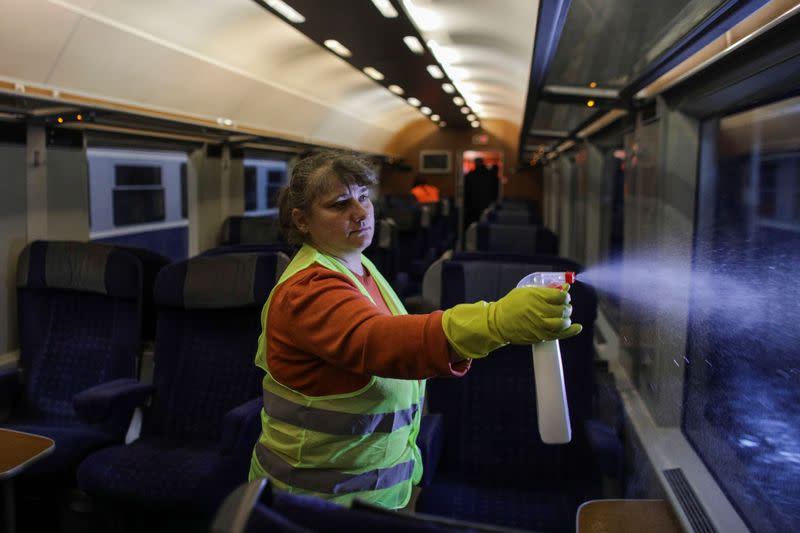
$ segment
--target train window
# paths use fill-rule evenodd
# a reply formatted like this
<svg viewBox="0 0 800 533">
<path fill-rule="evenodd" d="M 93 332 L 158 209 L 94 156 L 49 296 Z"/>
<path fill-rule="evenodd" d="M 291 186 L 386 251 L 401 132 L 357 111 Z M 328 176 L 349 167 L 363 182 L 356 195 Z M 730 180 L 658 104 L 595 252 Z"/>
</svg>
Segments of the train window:
<svg viewBox="0 0 800 533">
<path fill-rule="evenodd" d="M 113 191 L 113 213 L 115 226 L 121 226 L 157 222 L 165 220 L 165 195 L 161 180 L 161 167 L 157 166 L 135 165 L 115 165 L 115 181 L 116 185 Z"/>
<path fill-rule="evenodd" d="M 258 209 L 258 196 L 257 167 L 253 166 L 244 166 L 244 173 L 245 195 L 245 211 L 253 211 Z"/>
<path fill-rule="evenodd" d="M 245 169 L 244 183 L 245 191 L 245 211 L 246 215 L 267 216 L 275 215 L 277 211 L 277 201 L 280 188 L 285 185 L 287 177 L 287 162 L 275 159 L 244 159 Z"/>
<path fill-rule="evenodd" d="M 717 143 L 710 143 L 712 168 L 701 176 L 701 193 L 698 198 L 698 244 L 695 251 L 695 274 L 714 281 L 712 288 L 696 281 L 691 294 L 691 322 L 682 429 L 751 529 L 766 532 L 792 531 L 800 521 L 800 442 L 800 359 L 799 355 L 800 286 L 795 279 L 796 265 L 800 264 L 800 140 L 796 126 L 800 117 L 800 97 L 718 119 Z"/>
<path fill-rule="evenodd" d="M 277 208 L 277 203 L 278 195 L 281 187 L 283 187 L 286 181 L 286 172 L 283 170 L 269 170 L 267 176 L 268 176 L 267 199 L 267 208 Z"/>
<path fill-rule="evenodd" d="M 89 171 L 90 239 L 93 241 L 148 248 L 176 260 L 188 256 L 187 156 L 184 152 L 172 151 L 157 151 L 111 148 L 89 148 L 87 152 Z"/>
</svg>

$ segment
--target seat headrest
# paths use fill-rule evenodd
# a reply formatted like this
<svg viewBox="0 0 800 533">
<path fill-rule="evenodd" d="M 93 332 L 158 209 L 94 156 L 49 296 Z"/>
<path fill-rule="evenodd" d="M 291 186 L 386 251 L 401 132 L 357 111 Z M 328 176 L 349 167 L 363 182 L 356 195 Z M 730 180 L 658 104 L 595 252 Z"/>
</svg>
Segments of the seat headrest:
<svg viewBox="0 0 800 533">
<path fill-rule="evenodd" d="M 276 217 L 258 217 L 232 216 L 227 219 L 223 226 L 221 240 L 223 244 L 256 243 L 264 243 L 277 242 L 281 240 L 280 226 Z"/>
<path fill-rule="evenodd" d="M 129 253 L 108 245 L 73 241 L 36 241 L 26 246 L 19 258 L 17 272 L 17 286 L 21 288 L 42 289 L 47 288 L 98 293 L 123 298 L 137 299 L 141 297 L 142 269 L 140 260 Z"/>
<path fill-rule="evenodd" d="M 172 264 L 161 271 L 156 281 L 155 298 L 157 306 L 174 307 L 189 309 L 217 309 L 256 306 L 261 306 L 265 303 L 272 288 L 289 260 L 285 254 L 277 252 L 258 254 L 235 254 L 211 256 L 200 256 Z"/>
</svg>

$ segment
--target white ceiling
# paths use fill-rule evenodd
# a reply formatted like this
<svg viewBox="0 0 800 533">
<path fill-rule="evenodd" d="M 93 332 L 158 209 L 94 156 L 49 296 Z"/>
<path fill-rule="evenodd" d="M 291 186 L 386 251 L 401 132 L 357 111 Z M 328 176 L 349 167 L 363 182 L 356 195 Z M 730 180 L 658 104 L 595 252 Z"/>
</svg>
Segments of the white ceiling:
<svg viewBox="0 0 800 533">
<path fill-rule="evenodd" d="M 290 25 L 249 0 L 0 0 L 0 50 L 0 79 L 11 80 L 216 120 L 219 116 L 232 119 L 235 124 L 311 142 L 381 153 L 393 135 L 411 122 L 421 119 L 419 112 L 327 50 L 322 49 Z M 414 6 L 429 10 L 440 23 L 431 27 L 417 23 L 425 39 L 434 39 L 450 51 L 442 56 L 461 91 L 482 119 L 501 118 L 521 125 L 526 96 L 538 2 L 519 0 L 414 0 Z"/>
<path fill-rule="evenodd" d="M 539 1 L 535 0 L 402 0 L 403 6 L 426 40 L 434 40 L 445 52 L 436 57 L 445 67 L 472 109 L 476 110 L 480 118 L 501 118 L 521 125 L 527 94 Z"/>
</svg>

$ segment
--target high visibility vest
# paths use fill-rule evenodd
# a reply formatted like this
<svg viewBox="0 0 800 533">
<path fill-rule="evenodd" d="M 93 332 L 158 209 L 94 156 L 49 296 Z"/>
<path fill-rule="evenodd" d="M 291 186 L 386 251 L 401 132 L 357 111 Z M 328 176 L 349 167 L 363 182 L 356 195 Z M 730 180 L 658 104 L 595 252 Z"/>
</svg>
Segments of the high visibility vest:
<svg viewBox="0 0 800 533">
<path fill-rule="evenodd" d="M 368 384 L 355 392 L 324 396 L 308 396 L 281 384 L 271 376 L 267 362 L 266 328 L 269 305 L 276 289 L 289 278 L 308 267 L 317 264 L 346 275 L 371 302 L 375 301 L 353 273 L 333 257 L 323 254 L 305 244 L 297 253 L 280 278 L 263 309 L 261 319 L 264 329 L 259 339 L 255 364 L 266 371 L 263 383 L 262 433 L 253 451 L 249 479 L 268 477 L 276 488 L 293 493 L 317 496 L 342 504 L 349 504 L 354 497 L 392 509 L 404 507 L 410 499 L 412 485 L 418 483 L 422 474 L 422 463 L 416 441 L 419 430 L 425 385 L 425 380 L 402 380 L 372 376 Z M 407 314 L 401 302 L 388 283 L 369 260 L 362 255 L 362 263 L 375 280 L 382 295 L 393 315 Z"/>
</svg>

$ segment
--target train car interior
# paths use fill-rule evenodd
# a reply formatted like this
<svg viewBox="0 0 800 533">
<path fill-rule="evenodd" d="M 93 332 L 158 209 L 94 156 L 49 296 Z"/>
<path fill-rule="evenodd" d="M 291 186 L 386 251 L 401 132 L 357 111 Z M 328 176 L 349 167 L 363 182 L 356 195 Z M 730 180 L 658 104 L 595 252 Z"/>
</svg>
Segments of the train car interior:
<svg viewBox="0 0 800 533">
<path fill-rule="evenodd" d="M 154 0 L 0 0 L 0 356 L 0 525 L 5 532 L 198 531 L 229 533 L 360 531 L 413 532 L 787 532 L 800 530 L 800 288 L 795 278 L 800 260 L 800 6 L 799 0 Z M 583 325 L 577 336 L 532 346 L 506 344 L 469 364 L 466 375 L 419 380 L 420 406 L 383 433 L 412 424 L 413 472 L 423 469 L 406 506 L 392 510 L 363 498 L 333 501 L 370 475 L 374 487 L 385 488 L 397 468 L 351 472 L 330 491 L 302 489 L 307 469 L 318 485 L 341 474 L 297 460 L 289 474 L 252 475 L 267 421 L 294 397 L 271 398 L 265 368 L 257 366 L 270 299 L 303 255 L 279 201 L 299 161 L 324 151 L 358 155 L 378 178 L 363 200 L 374 208 L 374 236 L 362 251 L 409 314 L 433 316 L 462 304 L 497 301 L 525 283 L 569 287 L 573 322 Z M 321 422 L 311 394 L 301 417 L 311 427 L 333 427 L 346 413 L 332 411 Z"/>
</svg>

